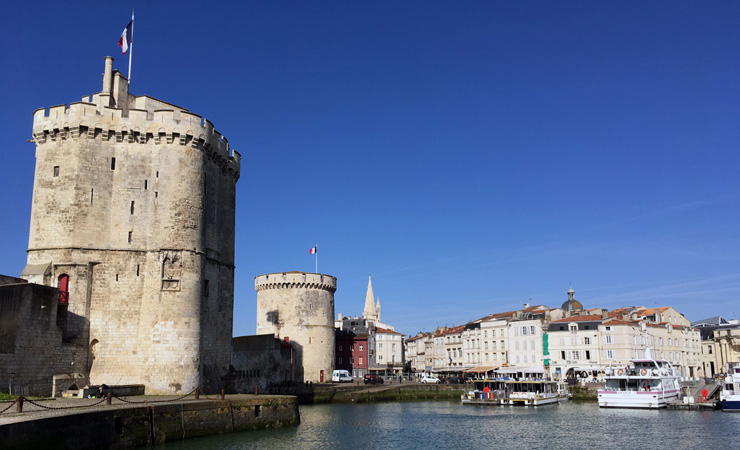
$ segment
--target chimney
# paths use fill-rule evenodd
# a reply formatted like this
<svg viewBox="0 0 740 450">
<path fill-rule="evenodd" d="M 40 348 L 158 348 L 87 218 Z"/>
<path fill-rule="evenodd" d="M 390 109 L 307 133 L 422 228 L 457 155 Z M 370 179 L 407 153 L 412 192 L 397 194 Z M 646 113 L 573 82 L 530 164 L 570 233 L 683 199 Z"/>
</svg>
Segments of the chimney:
<svg viewBox="0 0 740 450">
<path fill-rule="evenodd" d="M 114 58 L 110 56 L 105 56 L 105 69 L 104 73 L 102 90 L 102 94 L 106 94 L 110 95 L 112 87 L 112 66 Z"/>
</svg>

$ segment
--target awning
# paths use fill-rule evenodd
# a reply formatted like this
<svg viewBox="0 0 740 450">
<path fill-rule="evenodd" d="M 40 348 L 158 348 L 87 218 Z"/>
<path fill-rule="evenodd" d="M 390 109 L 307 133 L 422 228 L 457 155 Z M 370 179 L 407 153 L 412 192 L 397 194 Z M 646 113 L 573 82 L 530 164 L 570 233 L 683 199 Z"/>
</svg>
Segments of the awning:
<svg viewBox="0 0 740 450">
<path fill-rule="evenodd" d="M 25 276 L 42 275 L 51 274 L 51 262 L 46 263 L 38 264 L 27 264 L 21 273 L 21 277 Z"/>
<path fill-rule="evenodd" d="M 494 370 L 494 366 L 479 366 L 469 369 L 465 370 L 466 372 L 471 373 L 485 373 Z"/>
</svg>

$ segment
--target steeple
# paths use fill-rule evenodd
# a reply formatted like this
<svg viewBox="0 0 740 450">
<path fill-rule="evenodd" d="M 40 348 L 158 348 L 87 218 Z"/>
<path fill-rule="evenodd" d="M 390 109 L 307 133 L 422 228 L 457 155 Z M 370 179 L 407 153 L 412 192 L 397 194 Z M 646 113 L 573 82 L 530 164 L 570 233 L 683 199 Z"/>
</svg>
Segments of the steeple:
<svg viewBox="0 0 740 450">
<path fill-rule="evenodd" d="M 375 320 L 379 320 L 379 318 L 376 309 L 375 310 L 374 296 L 372 288 L 371 276 L 369 276 L 368 286 L 366 296 L 365 305 L 363 313 L 363 318 L 368 319 Z"/>
</svg>

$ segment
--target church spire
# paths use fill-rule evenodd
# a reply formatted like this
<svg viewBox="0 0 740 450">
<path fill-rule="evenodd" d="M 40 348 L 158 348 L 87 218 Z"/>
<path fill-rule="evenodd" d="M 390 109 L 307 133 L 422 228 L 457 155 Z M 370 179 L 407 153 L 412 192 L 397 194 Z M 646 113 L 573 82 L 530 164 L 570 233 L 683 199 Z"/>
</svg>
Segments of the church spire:
<svg viewBox="0 0 740 450">
<path fill-rule="evenodd" d="M 374 300 L 374 296 L 372 288 L 371 276 L 369 276 L 368 286 L 366 296 L 365 305 L 363 313 L 363 318 L 368 319 L 374 320 L 378 320 L 377 312 L 376 312 Z"/>
</svg>

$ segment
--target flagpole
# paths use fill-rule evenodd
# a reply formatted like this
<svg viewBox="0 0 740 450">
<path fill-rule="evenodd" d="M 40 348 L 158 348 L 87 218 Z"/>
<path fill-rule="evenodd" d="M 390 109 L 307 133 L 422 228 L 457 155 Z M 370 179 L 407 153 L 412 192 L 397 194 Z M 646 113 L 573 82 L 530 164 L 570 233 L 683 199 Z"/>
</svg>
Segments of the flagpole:
<svg viewBox="0 0 740 450">
<path fill-rule="evenodd" d="M 129 60 L 128 75 L 129 85 L 130 87 L 131 77 L 132 54 L 133 52 L 133 45 L 134 23 L 134 10 L 132 9 L 131 37 L 131 41 L 129 51 Z"/>
<path fill-rule="evenodd" d="M 318 273 L 318 254 L 317 247 L 318 249 L 318 244 L 316 244 L 315 249 L 316 249 L 315 253 L 316 265 L 316 269 L 315 273 Z"/>
</svg>

